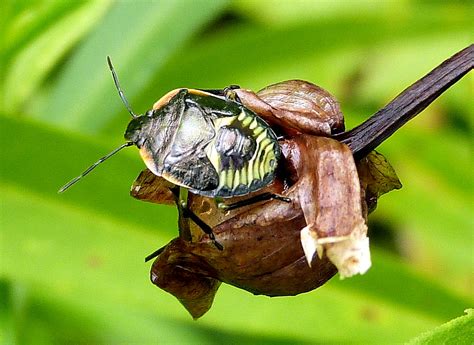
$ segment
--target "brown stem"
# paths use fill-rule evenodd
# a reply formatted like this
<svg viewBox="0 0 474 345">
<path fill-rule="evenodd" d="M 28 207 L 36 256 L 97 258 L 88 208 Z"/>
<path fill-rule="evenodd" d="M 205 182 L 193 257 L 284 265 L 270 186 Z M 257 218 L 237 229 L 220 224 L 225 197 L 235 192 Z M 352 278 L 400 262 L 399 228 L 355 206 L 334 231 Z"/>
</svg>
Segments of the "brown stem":
<svg viewBox="0 0 474 345">
<path fill-rule="evenodd" d="M 446 90 L 466 74 L 473 68 L 474 52 L 474 45 L 470 45 L 442 63 L 425 76 L 406 89 L 383 108 L 378 111 L 367 120 L 358 126 L 346 132 L 334 136 L 334 138 L 348 145 L 356 158 L 362 158 L 379 145 L 407 122 L 423 110 Z"/>
</svg>

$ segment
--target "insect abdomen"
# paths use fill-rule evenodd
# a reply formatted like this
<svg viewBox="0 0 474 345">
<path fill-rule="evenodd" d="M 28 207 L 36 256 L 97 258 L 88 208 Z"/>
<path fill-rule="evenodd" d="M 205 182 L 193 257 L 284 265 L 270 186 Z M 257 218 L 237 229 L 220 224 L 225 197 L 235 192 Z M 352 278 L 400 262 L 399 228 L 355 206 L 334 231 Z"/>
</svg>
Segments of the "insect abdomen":
<svg viewBox="0 0 474 345">
<path fill-rule="evenodd" d="M 252 113 L 243 109 L 238 116 L 219 118 L 214 121 L 217 135 L 214 140 L 207 148 L 207 153 L 219 176 L 219 186 L 211 192 L 202 194 L 217 197 L 229 197 L 247 194 L 264 187 L 273 181 L 280 153 L 280 149 L 275 135 L 271 128 L 262 120 Z"/>
</svg>

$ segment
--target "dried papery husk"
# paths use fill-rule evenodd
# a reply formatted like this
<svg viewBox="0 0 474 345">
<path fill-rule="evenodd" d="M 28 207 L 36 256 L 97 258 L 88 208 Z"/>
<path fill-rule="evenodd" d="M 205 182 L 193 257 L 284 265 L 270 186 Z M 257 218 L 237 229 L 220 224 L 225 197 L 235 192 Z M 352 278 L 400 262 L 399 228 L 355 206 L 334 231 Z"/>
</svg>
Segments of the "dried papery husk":
<svg viewBox="0 0 474 345">
<path fill-rule="evenodd" d="M 333 139 L 306 135 L 302 135 L 293 139 L 298 149 L 298 154 L 283 152 L 286 157 L 299 157 L 292 162 L 298 173 L 298 181 L 299 201 L 307 224 L 301 231 L 301 242 L 309 265 L 316 252 L 320 258 L 325 253 L 338 270 L 342 278 L 365 273 L 370 266 L 370 254 L 367 233 L 366 220 L 362 211 L 360 184 L 355 163 L 350 150 L 347 146 Z"/>
<path fill-rule="evenodd" d="M 130 194 L 133 197 L 143 201 L 148 201 L 154 203 L 168 205 L 175 205 L 175 200 L 171 189 L 175 186 L 172 183 L 161 177 L 155 176 L 150 170 L 146 169 L 140 173 L 140 174 L 134 182 L 131 187 Z"/>
<path fill-rule="evenodd" d="M 383 155 L 375 151 L 371 151 L 368 155 L 357 162 L 357 167 L 359 178 L 361 182 L 361 187 L 365 195 L 365 199 L 367 206 L 367 213 L 374 211 L 377 205 L 377 201 L 379 197 L 395 189 L 400 189 L 402 185 L 394 169 Z"/>
<path fill-rule="evenodd" d="M 300 80 L 290 80 L 270 85 L 256 93 L 252 91 L 238 88 L 235 92 L 243 104 L 248 108 L 252 110 L 267 121 L 274 127 L 278 127 L 282 132 L 292 134 L 305 134 L 329 136 L 330 135 L 344 131 L 344 119 L 338 102 L 330 93 L 320 87 L 308 82 Z"/>
<path fill-rule="evenodd" d="M 195 256 L 186 248 L 186 243 L 191 243 L 180 238 L 174 240 L 164 247 L 163 250 L 154 262 L 150 275 L 151 281 L 162 289 L 175 296 L 191 315 L 195 319 L 199 318 L 209 310 L 212 305 L 215 295 L 221 283 L 221 281 L 212 277 L 213 269 L 206 265 L 206 262 Z"/>
</svg>

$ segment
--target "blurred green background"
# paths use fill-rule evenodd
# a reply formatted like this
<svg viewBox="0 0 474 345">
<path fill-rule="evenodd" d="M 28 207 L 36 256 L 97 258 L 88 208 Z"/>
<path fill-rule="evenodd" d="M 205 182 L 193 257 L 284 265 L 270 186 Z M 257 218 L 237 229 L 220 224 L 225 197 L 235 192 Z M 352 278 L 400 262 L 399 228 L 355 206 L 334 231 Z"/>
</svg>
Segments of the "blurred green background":
<svg viewBox="0 0 474 345">
<path fill-rule="evenodd" d="M 382 197 L 369 225 L 374 265 L 366 275 L 340 281 L 337 277 L 318 290 L 295 297 L 279 298 L 257 297 L 227 285 L 221 286 L 211 311 L 195 323 L 176 299 L 149 283 L 149 264 L 142 263 L 145 256 L 177 235 L 175 209 L 135 201 L 128 195 L 131 183 L 144 166 L 135 149 L 124 150 L 62 196 L 56 193 L 59 187 L 98 158 L 123 142 L 123 132 L 130 118 L 117 95 L 104 57 L 111 55 L 126 94 L 135 112 L 144 112 L 167 91 L 179 87 L 221 88 L 233 83 L 255 90 L 275 82 L 295 78 L 309 80 L 327 89 L 339 99 L 349 128 L 363 121 L 409 85 L 472 41 L 472 7 L 469 2 L 363 1 L 284 1 L 168 0 L 148 2 L 78 1 L 7 1 L 0 3 L 0 108 L 1 172 L 0 341 L 7 344 L 228 343 L 270 344 L 365 343 L 400 343 L 462 314 L 474 301 L 471 140 L 472 120 L 472 75 L 461 80 L 378 149 L 393 165 L 405 187 Z"/>
</svg>

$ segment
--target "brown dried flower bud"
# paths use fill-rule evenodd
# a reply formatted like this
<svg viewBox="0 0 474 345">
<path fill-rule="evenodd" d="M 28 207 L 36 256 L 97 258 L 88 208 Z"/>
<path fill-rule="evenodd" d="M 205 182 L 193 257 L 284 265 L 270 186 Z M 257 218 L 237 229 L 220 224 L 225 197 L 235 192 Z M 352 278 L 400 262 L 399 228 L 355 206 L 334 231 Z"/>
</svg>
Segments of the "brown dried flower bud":
<svg viewBox="0 0 474 345">
<path fill-rule="evenodd" d="M 325 91 L 309 83 L 301 81 L 289 81 L 270 86 L 257 94 L 243 89 L 234 90 L 243 104 L 286 133 L 286 138 L 279 143 L 284 157 L 280 163 L 280 172 L 272 185 L 256 193 L 271 192 L 290 198 L 289 203 L 277 200 L 256 204 L 225 212 L 217 207 L 214 200 L 193 194 L 189 195 L 188 204 L 191 211 L 212 228 L 217 241 L 225 248 L 221 251 L 217 249 L 211 239 L 190 218 L 179 217 L 179 236 L 161 249 L 152 267 L 151 276 L 153 283 L 177 297 L 195 319 L 202 316 L 210 307 L 221 281 L 257 294 L 272 296 L 294 295 L 312 290 L 322 285 L 338 271 L 342 277 L 365 272 L 370 266 L 366 221 L 368 210 L 372 210 L 378 197 L 392 189 L 401 187 L 395 173 L 383 156 L 374 153 L 356 164 L 349 148 L 336 140 L 314 134 L 326 136 L 343 129 L 343 119 L 336 101 Z M 132 187 L 131 195 L 142 200 L 168 204 L 175 201 L 169 184 L 145 169 Z M 233 202 L 253 196 L 234 198 Z"/>
</svg>

